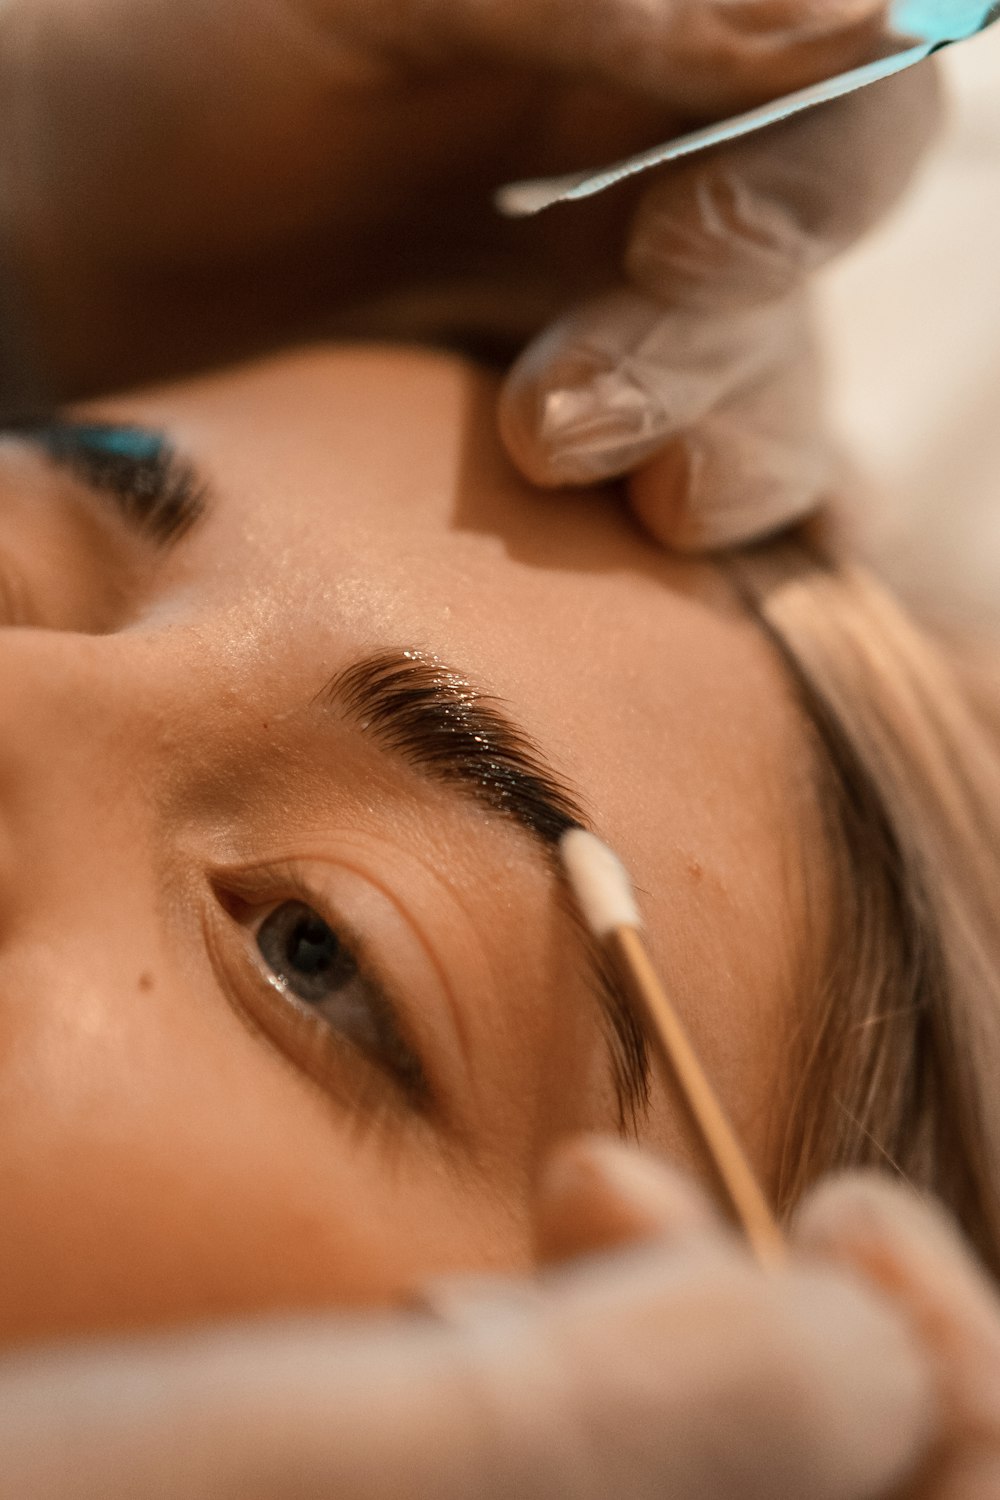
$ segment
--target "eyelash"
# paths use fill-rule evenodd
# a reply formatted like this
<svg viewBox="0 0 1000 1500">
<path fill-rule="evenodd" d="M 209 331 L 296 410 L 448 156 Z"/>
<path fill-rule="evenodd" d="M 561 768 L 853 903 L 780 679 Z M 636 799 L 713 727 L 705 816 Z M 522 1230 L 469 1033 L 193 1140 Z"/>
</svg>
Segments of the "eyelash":
<svg viewBox="0 0 1000 1500">
<path fill-rule="evenodd" d="M 241 1017 L 273 1042 L 318 1083 L 367 1120 L 375 1118 L 392 1105 L 403 1105 L 422 1114 L 430 1113 L 435 1103 L 423 1064 L 397 1018 L 403 1008 L 395 1002 L 366 943 L 352 931 L 301 868 L 292 862 L 217 873 L 210 879 L 221 920 L 210 933 L 210 953 L 225 990 Z M 380 1051 L 365 1047 L 317 1013 L 269 974 L 255 942 L 258 932 L 270 915 L 289 901 L 296 901 L 314 911 L 343 943 L 356 962 L 358 975 L 371 1002 L 382 1045 Z M 233 926 L 243 929 L 234 942 Z"/>
</svg>

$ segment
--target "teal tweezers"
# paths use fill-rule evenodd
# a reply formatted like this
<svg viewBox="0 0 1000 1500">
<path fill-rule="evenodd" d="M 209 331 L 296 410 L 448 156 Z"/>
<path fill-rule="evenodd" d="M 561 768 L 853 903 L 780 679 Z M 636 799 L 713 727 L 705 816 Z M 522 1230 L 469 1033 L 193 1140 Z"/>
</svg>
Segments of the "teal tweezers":
<svg viewBox="0 0 1000 1500">
<path fill-rule="evenodd" d="M 510 217 L 529 216 L 557 202 L 588 197 L 648 168 L 670 162 L 751 133 L 820 104 L 848 94 L 914 66 L 942 48 L 980 33 L 1000 18 L 1000 0 L 894 0 L 889 13 L 890 34 L 900 37 L 900 50 L 722 122 L 700 129 L 600 170 L 509 184 L 498 191 L 496 201 L 501 212 Z"/>
</svg>

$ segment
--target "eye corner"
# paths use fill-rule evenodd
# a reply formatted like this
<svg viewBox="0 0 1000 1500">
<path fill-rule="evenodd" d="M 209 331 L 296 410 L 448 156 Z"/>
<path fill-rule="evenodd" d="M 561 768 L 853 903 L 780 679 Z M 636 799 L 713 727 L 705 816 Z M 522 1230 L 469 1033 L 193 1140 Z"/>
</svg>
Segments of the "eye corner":
<svg viewBox="0 0 1000 1500">
<path fill-rule="evenodd" d="M 252 909 L 252 904 L 229 883 L 214 872 L 208 875 L 207 884 L 211 895 L 228 916 L 241 923 L 246 921 Z"/>
</svg>

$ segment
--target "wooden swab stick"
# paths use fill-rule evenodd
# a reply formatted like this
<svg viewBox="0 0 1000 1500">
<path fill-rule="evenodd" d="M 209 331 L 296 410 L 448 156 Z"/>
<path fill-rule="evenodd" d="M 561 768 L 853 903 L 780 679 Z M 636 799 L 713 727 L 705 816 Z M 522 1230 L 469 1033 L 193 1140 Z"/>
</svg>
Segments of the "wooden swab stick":
<svg viewBox="0 0 1000 1500">
<path fill-rule="evenodd" d="M 685 1030 L 652 965 L 641 936 L 641 922 L 628 875 L 615 854 L 594 835 L 575 827 L 562 836 L 560 850 L 567 878 L 588 927 L 609 954 L 643 1028 L 678 1085 L 712 1163 L 760 1264 L 778 1264 L 785 1258 L 785 1240 L 720 1103 L 703 1070 Z"/>
</svg>

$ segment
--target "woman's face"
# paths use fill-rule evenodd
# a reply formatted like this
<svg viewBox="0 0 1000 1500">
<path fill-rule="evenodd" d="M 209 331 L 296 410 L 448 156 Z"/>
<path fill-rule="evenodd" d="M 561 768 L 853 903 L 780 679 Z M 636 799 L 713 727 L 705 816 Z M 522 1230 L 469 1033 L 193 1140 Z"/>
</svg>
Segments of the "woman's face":
<svg viewBox="0 0 1000 1500">
<path fill-rule="evenodd" d="M 655 958 L 753 1159 L 771 1172 L 784 1118 L 782 1079 L 807 949 L 803 850 L 819 838 L 801 726 L 778 666 L 716 569 L 653 551 L 612 496 L 539 497 L 511 473 L 494 440 L 492 380 L 451 357 L 383 350 L 317 350 L 89 408 L 80 422 L 136 425 L 166 435 L 180 457 L 170 472 L 156 437 L 94 425 L 5 438 L 0 445 L 0 550 L 10 627 L 0 632 L 0 1035 L 1 1330 L 8 1339 L 402 1295 L 427 1274 L 455 1267 L 521 1267 L 530 1261 L 532 1184 L 549 1147 L 566 1131 L 615 1128 L 629 1116 L 630 1040 L 561 893 L 550 842 L 564 810 L 540 766 L 518 764 L 522 735 L 628 863 L 639 890 Z M 638 1132 L 673 1158 L 705 1170 L 670 1086 L 655 1074 Z"/>
</svg>

